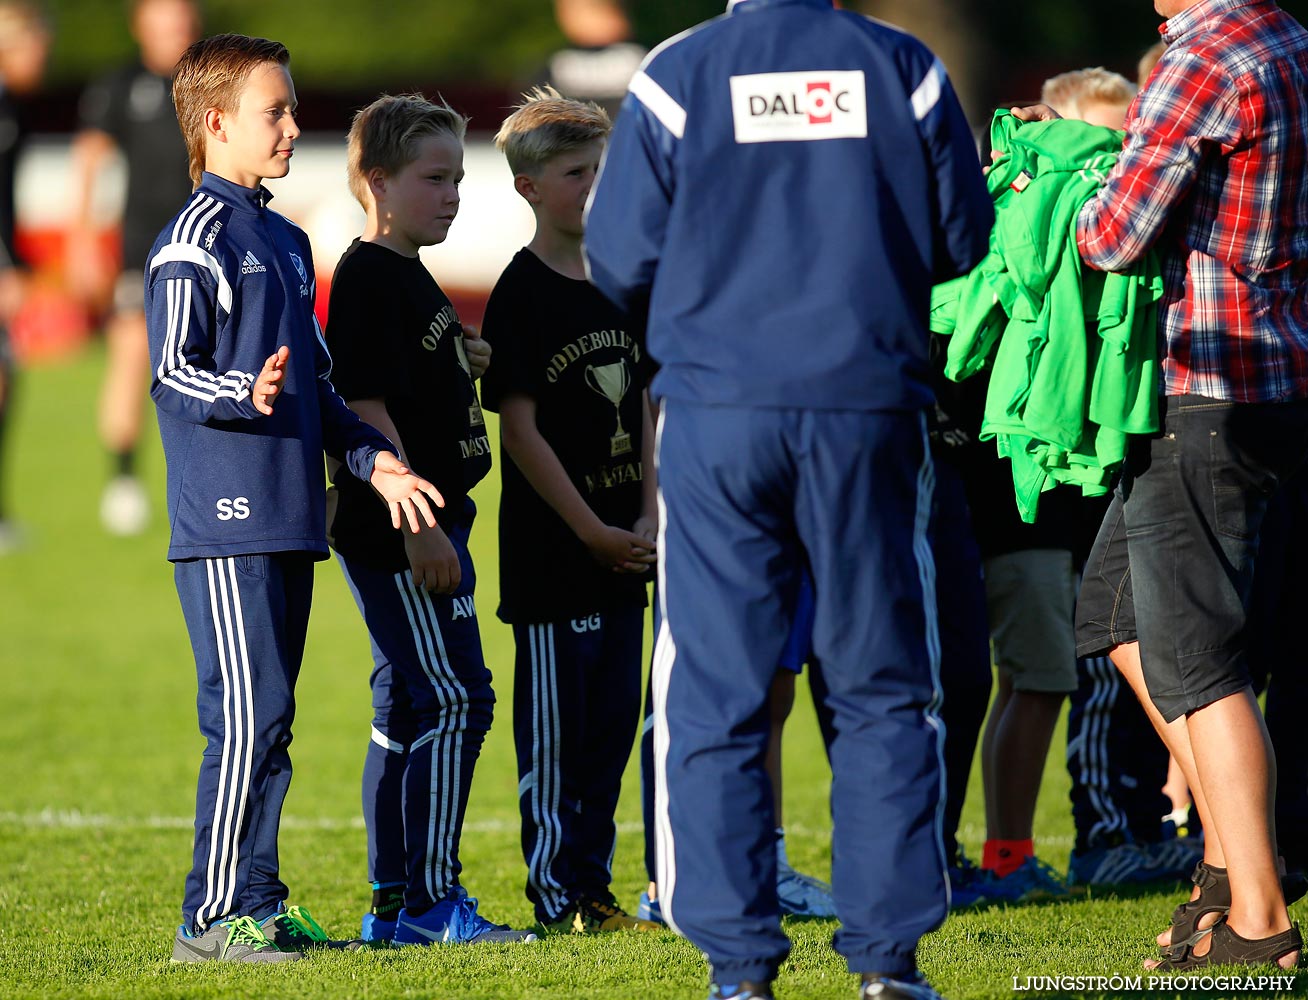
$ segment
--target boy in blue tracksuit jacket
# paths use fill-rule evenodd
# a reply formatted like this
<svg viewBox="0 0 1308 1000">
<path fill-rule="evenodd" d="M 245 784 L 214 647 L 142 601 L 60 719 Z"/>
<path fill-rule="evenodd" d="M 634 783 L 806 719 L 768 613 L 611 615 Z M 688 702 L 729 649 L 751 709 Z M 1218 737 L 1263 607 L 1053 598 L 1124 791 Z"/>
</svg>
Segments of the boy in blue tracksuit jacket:
<svg viewBox="0 0 1308 1000">
<path fill-rule="evenodd" d="M 312 563 L 327 557 L 323 452 L 342 458 L 389 503 L 395 527 L 403 511 L 416 531 L 416 512 L 435 523 L 422 492 L 441 502 L 433 485 L 408 473 L 388 440 L 351 413 L 329 384 L 330 361 L 313 313 L 314 283 L 309 241 L 303 232 L 266 206 L 271 196 L 259 181 L 285 175 L 298 131 L 287 50 L 278 42 L 224 34 L 191 45 L 177 67 L 173 94 L 197 189 L 152 246 L 145 278 L 145 304 L 153 369 L 152 388 L 168 468 L 169 553 L 195 657 L 200 728 L 207 741 L 198 780 L 193 867 L 186 880 L 182 922 L 174 941 L 173 960 L 268 962 L 292 958 L 327 939 L 302 906 L 286 907 L 287 889 L 278 876 L 277 836 L 281 806 L 289 785 L 293 692 L 303 653 L 312 587 Z"/>
<path fill-rule="evenodd" d="M 657 458 L 662 520 L 658 545 L 662 620 L 653 667 L 660 889 L 664 916 L 708 955 L 715 998 L 772 997 L 770 983 L 790 947 L 778 920 L 771 792 L 763 769 L 769 684 L 786 638 L 798 573 L 805 556 L 812 569 L 817 600 L 812 645 L 830 687 L 834 898 L 842 924 L 834 945 L 863 980 L 862 996 L 934 997 L 916 970 L 917 939 L 942 921 L 949 905 L 941 832 L 941 743 L 934 571 L 927 531 L 934 477 L 923 411 L 930 400 L 926 321 L 931 284 L 970 269 L 984 255 L 993 218 L 971 134 L 940 62 L 915 39 L 887 25 L 835 9 L 831 0 L 734 0 L 726 14 L 655 48 L 632 81 L 588 209 L 586 251 L 591 281 L 627 310 L 648 309 L 648 347 L 661 368 L 652 388 L 662 401 Z"/>
</svg>

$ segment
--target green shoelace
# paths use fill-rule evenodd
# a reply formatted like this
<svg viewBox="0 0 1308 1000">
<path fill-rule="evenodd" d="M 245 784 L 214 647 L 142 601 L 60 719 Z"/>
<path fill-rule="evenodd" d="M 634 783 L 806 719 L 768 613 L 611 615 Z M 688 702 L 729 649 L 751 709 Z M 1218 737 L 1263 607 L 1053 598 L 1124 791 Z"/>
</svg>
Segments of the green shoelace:
<svg viewBox="0 0 1308 1000">
<path fill-rule="evenodd" d="M 298 905 L 291 905 L 285 912 L 284 916 L 294 927 L 298 934 L 302 935 L 315 944 L 326 944 L 329 940 L 327 933 L 314 919 L 306 908 Z"/>
</svg>

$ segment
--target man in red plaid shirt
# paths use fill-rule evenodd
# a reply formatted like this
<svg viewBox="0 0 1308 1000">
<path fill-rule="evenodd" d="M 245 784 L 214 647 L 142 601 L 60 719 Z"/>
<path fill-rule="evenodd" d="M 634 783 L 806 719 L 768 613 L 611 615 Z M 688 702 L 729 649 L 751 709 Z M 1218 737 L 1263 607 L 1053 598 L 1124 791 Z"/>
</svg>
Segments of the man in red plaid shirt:
<svg viewBox="0 0 1308 1000">
<path fill-rule="evenodd" d="M 1206 832 L 1205 863 L 1197 872 L 1194 899 L 1178 908 L 1159 942 L 1165 955 L 1149 966 L 1171 970 L 1223 963 L 1294 965 L 1303 942 L 1287 916 L 1271 813 L 1277 772 L 1246 664 L 1246 623 L 1258 539 L 1269 498 L 1308 458 L 1308 32 L 1270 0 L 1155 0 L 1168 50 L 1128 113 L 1125 150 L 1101 193 L 1083 208 L 1076 236 L 1085 263 L 1101 270 L 1123 270 L 1154 248 L 1162 260 L 1166 289 L 1160 316 L 1162 430 L 1134 443 L 1087 568 L 1078 605 L 1078 655 L 1106 650 L 1132 685 L 1187 777 Z M 1025 120 L 1055 116 L 1039 105 L 1017 112 Z"/>
</svg>

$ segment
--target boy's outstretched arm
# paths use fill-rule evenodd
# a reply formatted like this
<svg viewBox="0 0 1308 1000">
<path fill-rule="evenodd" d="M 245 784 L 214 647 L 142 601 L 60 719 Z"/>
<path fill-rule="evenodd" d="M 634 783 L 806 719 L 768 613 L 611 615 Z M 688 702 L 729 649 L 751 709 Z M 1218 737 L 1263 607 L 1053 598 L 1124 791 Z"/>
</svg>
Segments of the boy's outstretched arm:
<svg viewBox="0 0 1308 1000">
<path fill-rule="evenodd" d="M 455 593 L 461 581 L 461 567 L 457 553 L 439 524 L 430 524 L 425 528 L 404 534 L 404 542 L 414 584 L 438 593 Z M 400 461 L 404 462 L 404 445 L 382 398 L 347 401 L 347 405 L 363 420 L 386 435 L 399 449 Z"/>
<path fill-rule="evenodd" d="M 371 484 L 390 506 L 393 527 L 400 528 L 402 515 L 414 533 L 419 531 L 418 512 L 429 527 L 437 523 L 426 498 L 443 507 L 444 500 L 432 484 L 412 474 L 399 458 L 399 449 L 383 433 L 360 419 L 342 400 L 330 381 L 332 361 L 316 316 L 311 318 L 314 335 L 315 371 L 324 449 L 328 457 L 344 463 L 355 477 Z M 309 276 L 314 274 L 307 246 L 305 263 Z M 314 302 L 315 282 L 310 278 L 308 300 Z"/>
<path fill-rule="evenodd" d="M 377 452 L 369 482 L 389 506 L 393 528 L 400 529 L 402 525 L 402 515 L 406 519 L 411 531 L 416 534 L 421 530 L 418 518 L 419 512 L 428 528 L 437 528 L 437 522 L 427 501 L 427 496 L 439 507 L 444 507 L 444 499 L 434 485 L 422 478 L 415 475 L 389 449 Z"/>
<path fill-rule="evenodd" d="M 645 573 L 656 560 L 652 542 L 639 534 L 602 522 L 579 493 L 553 450 L 536 427 L 536 400 L 524 394 L 509 394 L 500 403 L 502 441 L 506 451 L 535 491 L 543 498 L 585 545 L 598 562 L 619 573 Z"/>
</svg>

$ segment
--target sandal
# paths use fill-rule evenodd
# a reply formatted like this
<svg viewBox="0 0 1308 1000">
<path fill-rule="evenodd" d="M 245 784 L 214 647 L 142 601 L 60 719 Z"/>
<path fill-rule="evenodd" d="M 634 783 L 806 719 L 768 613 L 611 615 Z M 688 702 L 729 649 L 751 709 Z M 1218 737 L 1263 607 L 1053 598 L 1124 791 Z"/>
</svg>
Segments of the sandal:
<svg viewBox="0 0 1308 1000">
<path fill-rule="evenodd" d="M 1171 929 L 1171 944 L 1161 949 L 1170 957 L 1175 948 L 1192 946 L 1208 929 L 1200 930 L 1197 925 L 1202 917 L 1211 913 L 1225 914 L 1229 911 L 1232 900 L 1227 870 L 1199 861 L 1196 866 L 1190 880 L 1199 888 L 1199 896 L 1177 906 L 1173 911 Z"/>
<path fill-rule="evenodd" d="M 1212 928 L 1198 933 L 1195 939 L 1170 948 L 1166 958 L 1151 970 L 1160 972 L 1183 971 L 1212 966 L 1236 965 L 1255 966 L 1276 964 L 1278 959 L 1289 952 L 1302 950 L 1303 942 L 1297 924 L 1284 932 L 1263 939 L 1251 940 L 1241 937 L 1229 927 L 1224 916 Z M 1211 943 L 1208 951 L 1202 955 L 1194 954 L 1194 946 L 1205 936 L 1210 936 Z"/>
<path fill-rule="evenodd" d="M 1172 915 L 1171 944 L 1161 949 L 1167 954 L 1179 945 L 1193 945 L 1208 929 L 1200 930 L 1198 924 L 1202 917 L 1210 913 L 1228 913 L 1231 903 L 1231 892 L 1227 870 L 1199 861 L 1190 879 L 1200 890 L 1199 896 L 1177 906 Z M 1308 880 L 1300 873 L 1281 876 L 1282 891 L 1287 906 L 1299 900 L 1308 892 Z"/>
</svg>

